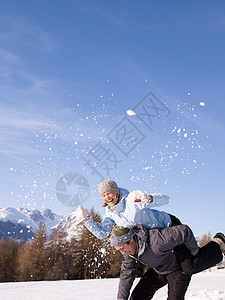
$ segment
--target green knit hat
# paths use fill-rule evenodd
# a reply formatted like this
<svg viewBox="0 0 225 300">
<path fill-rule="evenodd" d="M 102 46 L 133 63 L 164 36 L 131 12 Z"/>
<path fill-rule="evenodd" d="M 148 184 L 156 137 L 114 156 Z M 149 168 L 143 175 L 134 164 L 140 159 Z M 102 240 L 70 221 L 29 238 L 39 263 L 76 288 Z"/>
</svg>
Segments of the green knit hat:
<svg viewBox="0 0 225 300">
<path fill-rule="evenodd" d="M 133 231 L 130 229 L 125 227 L 119 226 L 115 226 L 112 231 L 110 237 L 111 246 L 115 246 L 124 244 L 131 240 L 133 237 Z"/>
</svg>

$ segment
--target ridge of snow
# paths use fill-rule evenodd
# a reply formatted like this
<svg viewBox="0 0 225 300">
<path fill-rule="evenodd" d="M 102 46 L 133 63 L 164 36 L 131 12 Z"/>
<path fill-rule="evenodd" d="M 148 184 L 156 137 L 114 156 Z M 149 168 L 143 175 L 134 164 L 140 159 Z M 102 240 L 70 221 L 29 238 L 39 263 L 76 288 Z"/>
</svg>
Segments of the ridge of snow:
<svg viewBox="0 0 225 300">
<path fill-rule="evenodd" d="M 31 210 L 24 208 L 19 208 L 8 207 L 0 209 L 0 221 L 5 222 L 10 221 L 15 224 L 21 224 L 25 226 L 35 232 L 40 226 L 43 222 L 46 224 L 46 233 L 48 236 L 51 232 L 53 227 L 57 225 L 61 220 L 63 217 L 55 214 L 49 209 L 47 212 L 45 211 L 41 213 L 39 210 L 35 209 L 36 210 Z"/>
</svg>

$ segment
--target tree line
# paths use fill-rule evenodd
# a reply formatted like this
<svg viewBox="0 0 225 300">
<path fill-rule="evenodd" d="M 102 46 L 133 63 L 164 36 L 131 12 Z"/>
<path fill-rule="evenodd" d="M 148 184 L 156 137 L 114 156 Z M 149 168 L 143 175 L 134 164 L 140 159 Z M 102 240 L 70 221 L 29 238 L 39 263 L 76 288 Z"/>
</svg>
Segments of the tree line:
<svg viewBox="0 0 225 300">
<path fill-rule="evenodd" d="M 122 255 L 114 250 L 110 245 L 108 239 L 99 240 L 82 225 L 79 228 L 79 232 L 78 236 L 68 240 L 65 233 L 59 230 L 55 230 L 47 241 L 45 226 L 43 223 L 32 241 L 25 242 L 16 240 L 12 237 L 0 241 L 0 282 L 18 281 L 63 280 L 86 279 L 114 277 L 118 277 L 120 272 L 120 266 L 122 259 Z M 96 222 L 100 222 L 100 216 L 92 210 L 92 217 Z"/>
<path fill-rule="evenodd" d="M 99 240 L 82 225 L 79 228 L 79 234 L 75 237 L 69 240 L 66 237 L 65 233 L 58 230 L 54 231 L 47 241 L 45 226 L 43 223 L 32 241 L 22 242 L 11 237 L 4 240 L 0 240 L 0 282 L 20 281 L 63 280 L 88 279 L 101 278 L 110 278 L 119 277 L 122 258 L 122 255 L 110 246 L 108 239 Z M 207 235 L 203 235 L 199 245 L 202 246 L 211 239 L 210 233 Z M 98 224 L 101 220 L 100 215 L 96 213 L 92 209 L 92 217 Z M 138 269 L 138 275 L 141 276 L 145 270 L 144 265 L 139 264 Z"/>
</svg>

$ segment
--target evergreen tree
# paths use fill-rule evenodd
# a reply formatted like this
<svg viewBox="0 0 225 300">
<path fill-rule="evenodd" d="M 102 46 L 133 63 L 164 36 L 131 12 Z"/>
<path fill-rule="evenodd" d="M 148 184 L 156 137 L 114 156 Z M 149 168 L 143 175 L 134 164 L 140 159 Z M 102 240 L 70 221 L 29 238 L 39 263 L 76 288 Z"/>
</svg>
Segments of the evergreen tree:
<svg viewBox="0 0 225 300">
<path fill-rule="evenodd" d="M 30 263 L 30 249 L 31 245 L 29 241 L 27 241 L 26 244 L 21 244 L 18 255 L 18 268 L 17 266 L 18 275 L 17 280 L 20 281 L 26 281 L 31 280 Z"/>
<path fill-rule="evenodd" d="M 109 270 L 107 272 L 107 277 L 111 278 L 115 278 L 120 276 L 121 265 L 123 257 L 123 256 L 120 252 L 115 250 L 115 248 L 110 246 L 109 251 L 108 257 L 108 261 L 110 266 Z"/>
<path fill-rule="evenodd" d="M 84 252 L 82 247 L 83 243 L 82 243 L 80 238 L 72 238 L 70 242 L 67 255 L 68 255 L 68 259 L 70 260 L 70 266 L 68 279 L 84 279 L 84 267 L 83 262 L 84 264 L 83 255 Z"/>
<path fill-rule="evenodd" d="M 80 234 L 79 240 L 76 240 L 75 258 L 77 262 L 76 268 L 79 269 L 78 276 L 82 276 L 84 279 L 99 278 L 105 277 L 106 270 L 109 269 L 109 265 L 106 259 L 107 255 L 106 256 L 105 240 L 100 240 L 93 235 L 89 230 L 87 230 L 85 226 L 83 226 L 81 236 Z M 95 222 L 98 223 L 101 221 L 101 216 L 92 209 L 91 212 L 92 217 Z"/>
<path fill-rule="evenodd" d="M 30 254 L 30 264 L 31 280 L 43 280 L 45 277 L 46 268 L 45 270 L 46 263 L 46 260 L 44 254 L 44 245 L 46 241 L 46 231 L 45 224 L 43 223 L 40 228 L 36 234 L 32 243 L 29 250 Z"/>
<path fill-rule="evenodd" d="M 46 239 L 45 226 L 44 222 L 38 231 L 35 235 L 34 239 L 31 243 L 27 242 L 26 244 L 21 246 L 19 253 L 19 267 L 18 265 L 19 278 L 21 281 L 28 280 L 43 280 L 45 277 L 45 275 L 47 263 L 44 253 L 44 246 Z"/>
<path fill-rule="evenodd" d="M 59 280 L 64 279 L 63 271 L 62 269 L 63 265 L 62 258 L 62 252 L 61 250 L 64 236 L 62 236 L 62 234 L 59 230 L 55 230 L 51 236 L 49 241 L 45 243 L 45 258 L 46 256 L 47 265 L 46 280 Z"/>
</svg>

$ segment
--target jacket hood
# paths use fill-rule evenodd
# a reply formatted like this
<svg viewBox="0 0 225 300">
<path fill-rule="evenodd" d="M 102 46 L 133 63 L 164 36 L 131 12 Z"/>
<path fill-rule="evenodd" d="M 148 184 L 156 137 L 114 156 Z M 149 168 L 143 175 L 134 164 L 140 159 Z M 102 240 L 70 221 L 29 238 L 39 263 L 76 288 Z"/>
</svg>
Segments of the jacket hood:
<svg viewBox="0 0 225 300">
<path fill-rule="evenodd" d="M 146 246 L 147 241 L 148 243 L 149 232 L 148 234 L 148 229 L 139 225 L 133 228 L 132 227 L 133 234 L 133 238 L 136 240 L 137 244 L 137 248 L 136 252 L 138 258 L 139 257 L 144 253 Z"/>
</svg>

